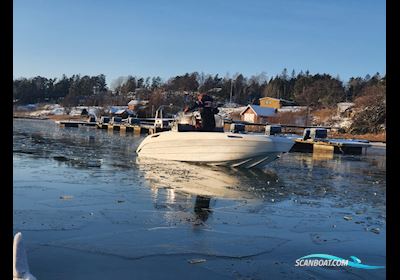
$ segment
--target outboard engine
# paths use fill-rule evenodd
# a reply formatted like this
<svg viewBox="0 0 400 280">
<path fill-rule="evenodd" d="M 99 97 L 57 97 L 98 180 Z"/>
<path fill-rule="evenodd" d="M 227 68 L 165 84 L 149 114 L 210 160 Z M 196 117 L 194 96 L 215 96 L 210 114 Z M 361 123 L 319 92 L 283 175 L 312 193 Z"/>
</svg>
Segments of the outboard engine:
<svg viewBox="0 0 400 280">
<path fill-rule="evenodd" d="M 323 128 L 311 128 L 310 131 L 310 135 L 311 139 L 315 140 L 316 139 L 326 139 L 327 137 L 327 129 Z"/>
<path fill-rule="evenodd" d="M 308 128 L 304 129 L 303 134 L 303 140 L 307 140 L 310 139 L 310 130 L 311 129 Z"/>
<path fill-rule="evenodd" d="M 110 122 L 110 118 L 107 116 L 102 116 L 100 119 L 100 123 L 104 123 L 105 124 Z"/>
<path fill-rule="evenodd" d="M 268 135 L 273 135 L 282 133 L 282 127 L 279 125 L 266 125 L 265 130 L 265 134 Z"/>
<path fill-rule="evenodd" d="M 112 118 L 110 122 L 112 124 L 118 124 L 122 122 L 122 118 L 121 117 L 117 117 L 116 116 L 112 117 Z"/>
<path fill-rule="evenodd" d="M 306 128 L 303 133 L 303 140 L 309 140 L 307 139 L 318 140 L 322 140 L 327 138 L 327 129 L 323 128 Z"/>
<path fill-rule="evenodd" d="M 95 123 L 96 121 L 96 116 L 92 115 L 91 114 L 88 118 L 88 122 Z"/>
<path fill-rule="evenodd" d="M 138 125 L 140 124 L 140 120 L 136 118 L 130 117 L 129 116 L 127 120 L 128 124 L 133 125 Z"/>
<path fill-rule="evenodd" d="M 235 133 L 244 133 L 245 131 L 245 125 L 243 124 L 236 123 L 232 123 L 230 126 L 230 132 Z"/>
</svg>

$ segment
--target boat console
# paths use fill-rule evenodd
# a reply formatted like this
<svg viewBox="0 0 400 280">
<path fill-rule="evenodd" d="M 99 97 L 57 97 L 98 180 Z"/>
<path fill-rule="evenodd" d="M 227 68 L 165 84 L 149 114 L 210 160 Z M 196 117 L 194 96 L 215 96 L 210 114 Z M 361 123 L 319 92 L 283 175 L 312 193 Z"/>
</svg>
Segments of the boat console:
<svg viewBox="0 0 400 280">
<path fill-rule="evenodd" d="M 171 131 L 186 132 L 204 132 L 201 128 L 201 120 L 200 113 L 199 112 L 195 112 L 191 113 L 179 113 L 172 127 Z M 218 115 L 214 115 L 216 124 L 216 126 L 213 132 L 224 132 L 224 126 L 222 117 Z"/>
</svg>

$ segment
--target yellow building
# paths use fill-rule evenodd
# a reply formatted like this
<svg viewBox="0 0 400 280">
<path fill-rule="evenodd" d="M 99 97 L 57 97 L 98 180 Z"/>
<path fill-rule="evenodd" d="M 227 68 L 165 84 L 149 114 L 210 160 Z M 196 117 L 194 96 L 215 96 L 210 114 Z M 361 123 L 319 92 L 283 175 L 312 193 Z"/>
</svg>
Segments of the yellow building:
<svg viewBox="0 0 400 280">
<path fill-rule="evenodd" d="M 267 107 L 276 109 L 280 109 L 283 106 L 287 106 L 294 105 L 294 103 L 295 102 L 282 99 L 280 99 L 269 97 L 262 97 L 264 98 L 260 98 L 259 101 L 261 107 Z"/>
</svg>

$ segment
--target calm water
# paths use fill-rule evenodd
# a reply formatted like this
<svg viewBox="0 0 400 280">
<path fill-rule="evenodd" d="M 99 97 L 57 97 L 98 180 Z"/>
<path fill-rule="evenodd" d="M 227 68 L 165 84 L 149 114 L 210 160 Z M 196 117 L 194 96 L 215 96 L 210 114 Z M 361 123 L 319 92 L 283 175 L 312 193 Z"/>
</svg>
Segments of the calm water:
<svg viewBox="0 0 400 280">
<path fill-rule="evenodd" d="M 385 150 L 369 150 L 368 155 L 321 157 L 310 154 L 290 153 L 261 169 L 246 171 L 170 162 L 138 161 L 134 151 L 144 137 L 89 128 L 60 128 L 54 122 L 14 119 L 14 232 L 22 231 L 27 248 L 31 272 L 40 279 L 112 279 L 116 277 L 130 279 L 265 279 L 385 279 L 386 269 L 366 270 L 353 268 L 295 267 L 295 259 L 314 253 L 329 254 L 347 259 L 356 255 L 366 265 L 385 265 L 386 259 L 386 163 Z M 192 259 L 201 259 L 201 263 L 191 264 Z"/>
</svg>

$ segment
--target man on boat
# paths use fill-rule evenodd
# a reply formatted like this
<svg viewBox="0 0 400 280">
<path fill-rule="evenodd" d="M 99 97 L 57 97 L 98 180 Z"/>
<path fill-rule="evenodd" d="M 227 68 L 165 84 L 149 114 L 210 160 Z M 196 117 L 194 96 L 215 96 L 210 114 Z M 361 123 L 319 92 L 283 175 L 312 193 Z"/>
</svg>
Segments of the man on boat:
<svg viewBox="0 0 400 280">
<path fill-rule="evenodd" d="M 185 113 L 197 109 L 199 110 L 201 117 L 201 130 L 204 131 L 214 131 L 215 127 L 216 127 L 214 113 L 215 115 L 216 111 L 213 106 L 213 98 L 210 96 L 204 93 L 199 93 L 197 96 L 197 101 L 190 107 L 186 107 L 184 110 Z"/>
</svg>

